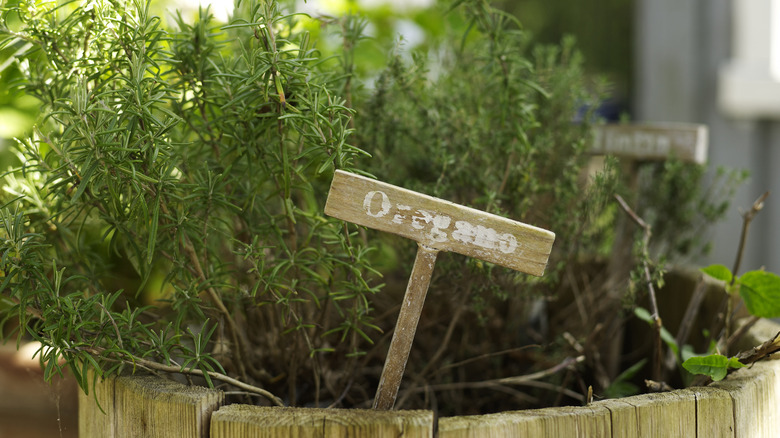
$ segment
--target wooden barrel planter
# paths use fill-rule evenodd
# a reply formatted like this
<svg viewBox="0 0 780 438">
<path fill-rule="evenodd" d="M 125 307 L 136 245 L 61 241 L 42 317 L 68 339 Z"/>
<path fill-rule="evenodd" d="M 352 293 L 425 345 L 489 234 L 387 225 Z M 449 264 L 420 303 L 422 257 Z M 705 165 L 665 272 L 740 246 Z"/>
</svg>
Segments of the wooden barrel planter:
<svg viewBox="0 0 780 438">
<path fill-rule="evenodd" d="M 517 437 L 776 437 L 780 427 L 780 360 L 766 360 L 734 372 L 726 379 L 708 386 L 594 402 L 588 406 L 550 408 L 472 416 L 436 418 L 433 412 L 421 410 L 397 411 L 262 407 L 246 405 L 225 405 L 222 391 L 184 385 L 157 377 L 136 376 L 107 379 L 98 383 L 94 394 L 79 396 L 80 437 L 85 438 L 181 437 L 238 438 L 261 437 L 438 437 L 442 438 Z M 780 325 L 761 320 L 751 331 L 746 340 L 757 344 L 778 332 Z"/>
</svg>

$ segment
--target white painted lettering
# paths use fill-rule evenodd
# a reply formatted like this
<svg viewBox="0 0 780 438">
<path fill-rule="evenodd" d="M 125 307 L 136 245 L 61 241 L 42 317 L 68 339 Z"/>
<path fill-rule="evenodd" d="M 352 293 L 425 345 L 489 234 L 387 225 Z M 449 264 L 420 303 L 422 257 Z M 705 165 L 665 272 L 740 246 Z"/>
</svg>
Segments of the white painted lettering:
<svg viewBox="0 0 780 438">
<path fill-rule="evenodd" d="M 433 227 L 427 236 L 434 241 L 439 242 L 444 242 L 448 240 L 448 236 L 443 230 L 449 227 L 451 222 L 451 218 L 447 216 L 442 215 L 438 215 L 433 218 Z"/>
<path fill-rule="evenodd" d="M 430 212 L 423 210 L 417 210 L 417 215 L 412 216 L 412 220 L 411 225 L 413 229 L 421 230 L 426 227 L 420 221 L 424 222 L 425 224 L 429 224 L 433 220 L 433 216 Z"/>
<path fill-rule="evenodd" d="M 363 206 L 367 215 L 376 218 L 381 218 L 386 216 L 394 209 L 391 222 L 400 225 L 406 224 L 415 230 L 421 231 L 430 228 L 424 236 L 434 242 L 445 242 L 450 238 L 447 231 L 453 222 L 451 217 L 444 215 L 438 215 L 432 212 L 420 209 L 415 210 L 411 206 L 400 204 L 393 205 L 386 193 L 379 191 L 370 191 L 365 196 Z M 450 234 L 453 240 L 491 250 L 497 250 L 507 254 L 514 253 L 518 246 L 517 238 L 510 233 L 499 234 L 495 229 L 479 225 L 475 226 L 467 221 L 459 220 L 454 223 L 454 231 Z M 379 195 L 379 209 L 375 201 Z M 408 214 L 413 210 L 414 214 Z"/>
<path fill-rule="evenodd" d="M 391 205 L 390 201 L 388 197 L 384 192 L 378 191 L 371 191 L 366 194 L 364 201 L 363 206 L 367 214 L 372 217 L 379 218 L 384 216 L 390 211 Z M 381 210 L 376 213 L 372 213 L 371 208 L 373 199 L 376 194 L 379 194 L 381 198 Z"/>
</svg>

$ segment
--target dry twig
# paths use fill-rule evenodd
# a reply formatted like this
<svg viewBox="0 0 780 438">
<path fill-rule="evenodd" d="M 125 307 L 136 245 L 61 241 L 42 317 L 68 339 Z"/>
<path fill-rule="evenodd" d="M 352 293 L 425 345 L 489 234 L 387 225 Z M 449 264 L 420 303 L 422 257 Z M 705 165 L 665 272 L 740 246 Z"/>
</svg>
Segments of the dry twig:
<svg viewBox="0 0 780 438">
<path fill-rule="evenodd" d="M 277 406 L 284 406 L 281 399 L 266 390 L 243 382 L 221 373 L 213 371 L 203 372 L 202 370 L 194 368 L 183 368 L 179 366 L 167 365 L 130 355 L 126 357 L 118 358 L 104 355 L 105 349 L 98 347 L 84 349 L 94 355 L 108 360 L 122 362 L 135 367 L 137 366 L 152 371 L 161 371 L 171 373 L 178 373 L 186 375 L 191 375 L 204 376 L 205 373 L 211 378 L 219 380 L 249 392 L 261 395 Z"/>
<path fill-rule="evenodd" d="M 655 291 L 647 259 L 642 260 L 644 274 L 650 300 L 654 330 L 654 350 L 652 374 L 653 380 L 661 380 L 661 365 L 663 361 L 663 355 L 661 334 L 662 322 L 659 314 Z M 637 225 L 644 230 L 644 247 L 647 248 L 651 234 L 651 226 L 647 223 L 632 210 L 619 194 L 614 196 L 622 208 Z"/>
</svg>

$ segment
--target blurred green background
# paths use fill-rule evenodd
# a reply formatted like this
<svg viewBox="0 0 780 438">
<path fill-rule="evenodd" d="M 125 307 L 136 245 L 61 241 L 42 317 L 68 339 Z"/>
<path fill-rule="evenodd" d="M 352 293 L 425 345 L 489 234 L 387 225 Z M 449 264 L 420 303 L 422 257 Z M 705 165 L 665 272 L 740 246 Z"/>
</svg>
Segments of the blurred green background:
<svg viewBox="0 0 780 438">
<path fill-rule="evenodd" d="M 559 43 L 565 35 L 573 35 L 585 58 L 587 73 L 606 79 L 611 85 L 612 100 L 605 103 L 601 116 L 614 120 L 630 108 L 633 70 L 633 16 L 634 0 L 594 0 L 586 2 L 575 0 L 497 0 L 492 4 L 519 18 L 530 38 L 530 42 Z M 372 71 L 377 71 L 385 65 L 388 49 L 406 51 L 434 49 L 438 39 L 442 37 L 443 21 L 455 19 L 447 12 L 458 0 L 310 0 L 306 1 L 298 0 L 293 8 L 307 13 L 314 17 L 352 13 L 363 15 L 368 19 L 368 31 L 374 37 L 357 50 L 355 63 L 364 78 L 370 79 Z M 32 98 L 24 96 L 14 85 L 19 76 L 19 64 L 13 57 L 24 43 L 20 42 L 0 49 L 0 169 L 5 169 L 14 162 L 8 147 L 13 138 L 29 133 L 37 117 L 37 102 Z M 162 16 L 170 16 L 173 10 L 182 10 L 184 15 L 194 19 L 197 15 L 198 2 L 190 0 L 152 0 L 152 7 Z M 232 0 L 216 0 L 202 4 L 212 3 L 212 10 L 217 18 L 225 20 L 232 9 Z M 318 44 L 324 50 L 339 43 L 324 36 Z M 312 20 L 311 29 L 315 35 L 319 34 L 319 25 Z M 13 17 L 6 17 L 9 27 L 13 28 Z M 467 23 L 461 23 L 465 31 Z"/>
</svg>

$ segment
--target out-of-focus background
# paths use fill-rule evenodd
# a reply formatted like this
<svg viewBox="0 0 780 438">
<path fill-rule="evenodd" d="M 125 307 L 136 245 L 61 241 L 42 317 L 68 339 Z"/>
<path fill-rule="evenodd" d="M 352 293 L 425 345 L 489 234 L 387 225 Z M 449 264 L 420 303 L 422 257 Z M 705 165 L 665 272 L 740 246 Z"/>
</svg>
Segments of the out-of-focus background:
<svg viewBox="0 0 780 438">
<path fill-rule="evenodd" d="M 712 252 L 693 264 L 719 263 L 732 265 L 742 223 L 738 206 L 746 210 L 763 191 L 772 190 L 764 210 L 753 223 L 743 262 L 743 270 L 765 267 L 772 272 L 780 272 L 780 232 L 775 231 L 780 219 L 780 160 L 780 0 L 501 0 L 493 3 L 516 15 L 536 42 L 559 42 L 563 35 L 574 35 L 585 57 L 588 74 L 605 77 L 613 84 L 610 99 L 604 102 L 601 115 L 610 120 L 619 120 L 703 123 L 709 126 L 709 167 L 713 173 L 720 166 L 750 170 L 751 177 L 738 190 L 726 219 L 712 229 Z M 0 347 L 0 437 L 75 436 L 75 391 L 69 382 L 45 383 L 29 348 L 17 353 L 13 342 Z M 438 12 L 433 12 L 436 0 L 299 0 L 299 9 L 313 15 L 341 13 L 355 7 L 369 17 L 373 33 L 379 41 L 411 48 L 436 33 Z M 14 91 L 11 85 L 18 74 L 11 51 L 0 51 L 0 167 L 5 168 L 12 162 L 6 151 L 13 138 L 30 131 L 37 115 L 37 102 Z M 183 9 L 185 14 L 196 15 L 198 2 L 153 0 L 156 10 Z M 232 1 L 214 1 L 213 9 L 217 18 L 227 19 Z M 365 53 L 366 62 L 383 63 L 382 53 Z"/>
</svg>

